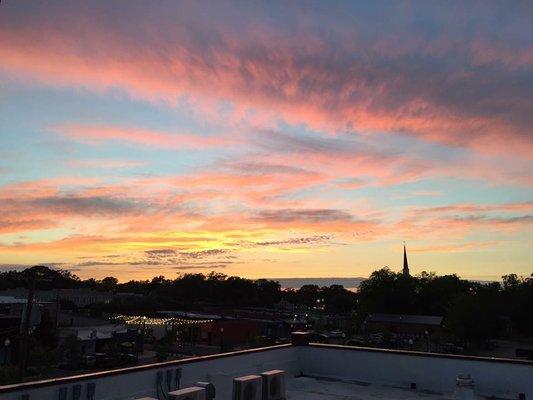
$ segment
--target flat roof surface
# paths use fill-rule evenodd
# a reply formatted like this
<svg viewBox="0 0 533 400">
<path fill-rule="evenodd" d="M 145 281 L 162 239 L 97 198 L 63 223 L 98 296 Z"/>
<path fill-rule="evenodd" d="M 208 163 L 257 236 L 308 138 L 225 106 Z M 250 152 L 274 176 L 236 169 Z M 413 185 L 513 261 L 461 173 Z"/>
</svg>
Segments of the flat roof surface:
<svg viewBox="0 0 533 400">
<path fill-rule="evenodd" d="M 387 399 L 392 400 L 431 399 L 436 400 L 453 399 L 452 394 L 446 394 L 429 392 L 425 391 L 404 389 L 363 383 L 354 383 L 305 377 L 289 379 L 287 383 L 287 400 L 336 400 L 340 399 L 345 400 Z"/>
<path fill-rule="evenodd" d="M 390 314 L 374 313 L 367 316 L 366 321 L 371 322 L 395 323 L 410 324 L 437 325 L 441 325 L 443 318 L 442 316 L 416 315 L 398 314 Z"/>
</svg>

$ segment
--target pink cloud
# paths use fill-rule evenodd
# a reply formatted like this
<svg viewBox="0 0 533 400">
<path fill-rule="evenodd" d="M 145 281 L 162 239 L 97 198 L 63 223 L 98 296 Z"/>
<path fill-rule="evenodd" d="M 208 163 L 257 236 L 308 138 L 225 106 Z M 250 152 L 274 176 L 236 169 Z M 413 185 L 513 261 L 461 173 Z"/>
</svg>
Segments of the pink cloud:
<svg viewBox="0 0 533 400">
<path fill-rule="evenodd" d="M 300 229 L 311 232 L 315 230 L 320 232 L 353 230 L 375 225 L 377 222 L 353 216 L 346 211 L 313 207 L 306 208 L 306 201 L 291 201 L 279 197 L 325 182 L 325 177 L 317 173 L 300 169 L 268 164 L 229 164 L 218 172 L 198 173 L 190 175 L 161 178 L 135 178 L 112 184 L 89 180 L 71 181 L 68 177 L 51 181 L 36 181 L 0 187 L 0 197 L 3 207 L 3 212 L 0 218 L 3 233 L 19 233 L 59 227 L 63 228 L 77 226 L 76 231 L 84 230 L 115 233 L 136 233 L 144 235 L 157 231 L 171 231 L 175 229 L 227 230 L 258 229 Z"/>
<path fill-rule="evenodd" d="M 77 188 L 84 187 L 88 185 L 94 185 L 100 183 L 100 179 L 96 178 L 84 178 L 72 176 L 63 176 L 59 177 L 29 181 L 25 181 L 10 183 L 0 186 L 0 200 L 11 198 L 34 198 L 42 196 L 51 196 L 55 195 L 65 188 Z"/>
<path fill-rule="evenodd" d="M 174 103 L 188 96 L 209 101 L 231 101 L 240 115 L 250 108 L 281 116 L 289 123 L 304 123 L 314 128 L 334 132 L 349 130 L 372 132 L 406 133 L 428 140 L 455 146 L 465 146 L 485 152 L 533 157 L 533 143 L 529 134 L 531 101 L 527 85 L 515 84 L 524 81 L 523 71 L 532 68 L 533 51 L 529 47 L 509 46 L 504 42 L 492 40 L 488 31 L 464 44 L 442 34 L 434 38 L 421 38 L 392 24 L 399 34 L 386 41 L 383 37 L 365 39 L 364 32 L 341 20 L 331 39 L 318 30 L 320 15 L 312 13 L 302 20 L 297 9 L 286 9 L 288 18 L 295 22 L 289 27 L 279 27 L 267 20 L 255 21 L 255 10 L 238 12 L 239 29 L 234 29 L 230 15 L 226 21 L 214 18 L 218 11 L 190 3 L 176 13 L 172 6 L 152 9 L 153 14 L 143 19 L 134 13 L 114 24 L 103 24 L 100 17 L 106 14 L 105 9 L 79 11 L 74 5 L 54 9 L 57 13 L 45 15 L 19 14 L 17 20 L 5 16 L 0 33 L 5 38 L 0 46 L 3 71 L 51 84 L 82 87 L 99 90 L 121 87 L 136 97 Z M 146 139 L 151 144 L 179 146 L 181 142 L 159 134 L 135 131 L 127 134 L 115 132 L 117 136 L 136 143 Z"/>
<path fill-rule="evenodd" d="M 96 145 L 111 141 L 117 141 L 129 143 L 139 146 L 145 146 L 170 149 L 200 149 L 212 147 L 220 147 L 236 141 L 236 138 L 223 137 L 219 136 L 206 136 L 183 133 L 174 133 L 132 128 L 108 126 L 94 126 L 69 124 L 54 126 L 53 130 L 60 133 L 66 137 L 82 142 Z"/>
<path fill-rule="evenodd" d="M 68 166 L 76 168 L 103 169 L 113 169 L 132 168 L 137 167 L 144 166 L 148 163 L 144 161 L 127 160 L 115 159 L 86 159 L 82 160 L 72 160 L 68 161 Z"/>
<path fill-rule="evenodd" d="M 415 215 L 428 215 L 452 213 L 474 213 L 497 212 L 533 212 L 533 201 L 528 202 L 507 203 L 501 204 L 460 204 L 444 206 L 430 207 L 412 210 Z"/>
<path fill-rule="evenodd" d="M 394 225 L 394 229 L 400 236 L 407 237 L 456 238 L 464 238 L 473 233 L 511 235 L 530 230 L 533 223 L 533 202 L 520 202 L 516 203 L 494 204 L 462 204 L 446 206 L 418 208 L 407 209 L 400 220 Z"/>
</svg>

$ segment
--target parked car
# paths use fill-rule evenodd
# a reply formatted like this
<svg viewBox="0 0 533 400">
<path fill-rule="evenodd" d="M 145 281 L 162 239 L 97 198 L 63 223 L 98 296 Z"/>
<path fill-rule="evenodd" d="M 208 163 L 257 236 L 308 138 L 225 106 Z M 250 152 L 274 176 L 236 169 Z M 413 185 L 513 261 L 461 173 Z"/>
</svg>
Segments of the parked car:
<svg viewBox="0 0 533 400">
<path fill-rule="evenodd" d="M 460 354 L 464 353 L 464 349 L 462 346 L 458 346 L 453 343 L 443 343 L 441 344 L 440 344 L 438 349 L 440 353 L 453 354 Z"/>
<path fill-rule="evenodd" d="M 84 357 L 83 355 L 81 362 L 82 366 L 86 367 L 87 368 L 91 368 L 96 366 L 96 361 L 97 363 L 96 357 L 92 355 L 85 355 Z"/>
<path fill-rule="evenodd" d="M 363 347 L 368 346 L 366 342 L 363 338 L 353 338 L 346 341 L 345 345 L 350 346 L 361 346 Z"/>
</svg>

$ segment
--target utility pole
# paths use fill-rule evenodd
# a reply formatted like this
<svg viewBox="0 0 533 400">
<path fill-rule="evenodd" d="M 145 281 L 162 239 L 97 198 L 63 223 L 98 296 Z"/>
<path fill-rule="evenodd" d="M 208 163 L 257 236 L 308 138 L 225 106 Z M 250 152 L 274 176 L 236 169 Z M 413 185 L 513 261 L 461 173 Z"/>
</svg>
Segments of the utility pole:
<svg viewBox="0 0 533 400">
<path fill-rule="evenodd" d="M 56 332 L 57 332 L 59 325 L 60 307 L 60 295 L 59 293 L 60 289 L 56 289 L 56 302 L 55 328 Z"/>
<path fill-rule="evenodd" d="M 33 306 L 34 296 L 36 281 L 36 277 L 34 272 L 32 270 L 28 285 L 28 294 L 25 313 L 21 331 L 20 343 L 19 360 L 19 369 L 18 373 L 19 377 L 19 381 L 22 382 L 26 371 L 27 366 L 28 348 L 28 343 L 29 329 L 31 322 L 31 315 Z"/>
</svg>

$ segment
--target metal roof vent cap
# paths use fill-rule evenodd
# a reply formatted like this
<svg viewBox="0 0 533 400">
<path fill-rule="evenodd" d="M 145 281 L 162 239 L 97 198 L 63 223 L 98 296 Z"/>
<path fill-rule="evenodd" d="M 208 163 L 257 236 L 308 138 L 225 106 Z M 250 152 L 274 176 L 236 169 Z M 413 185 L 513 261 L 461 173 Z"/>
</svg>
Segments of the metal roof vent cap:
<svg viewBox="0 0 533 400">
<path fill-rule="evenodd" d="M 470 375 L 471 374 L 460 374 L 456 379 L 456 386 L 454 396 L 455 399 L 462 400 L 472 400 L 476 399 L 474 391 L 474 381 Z"/>
</svg>

